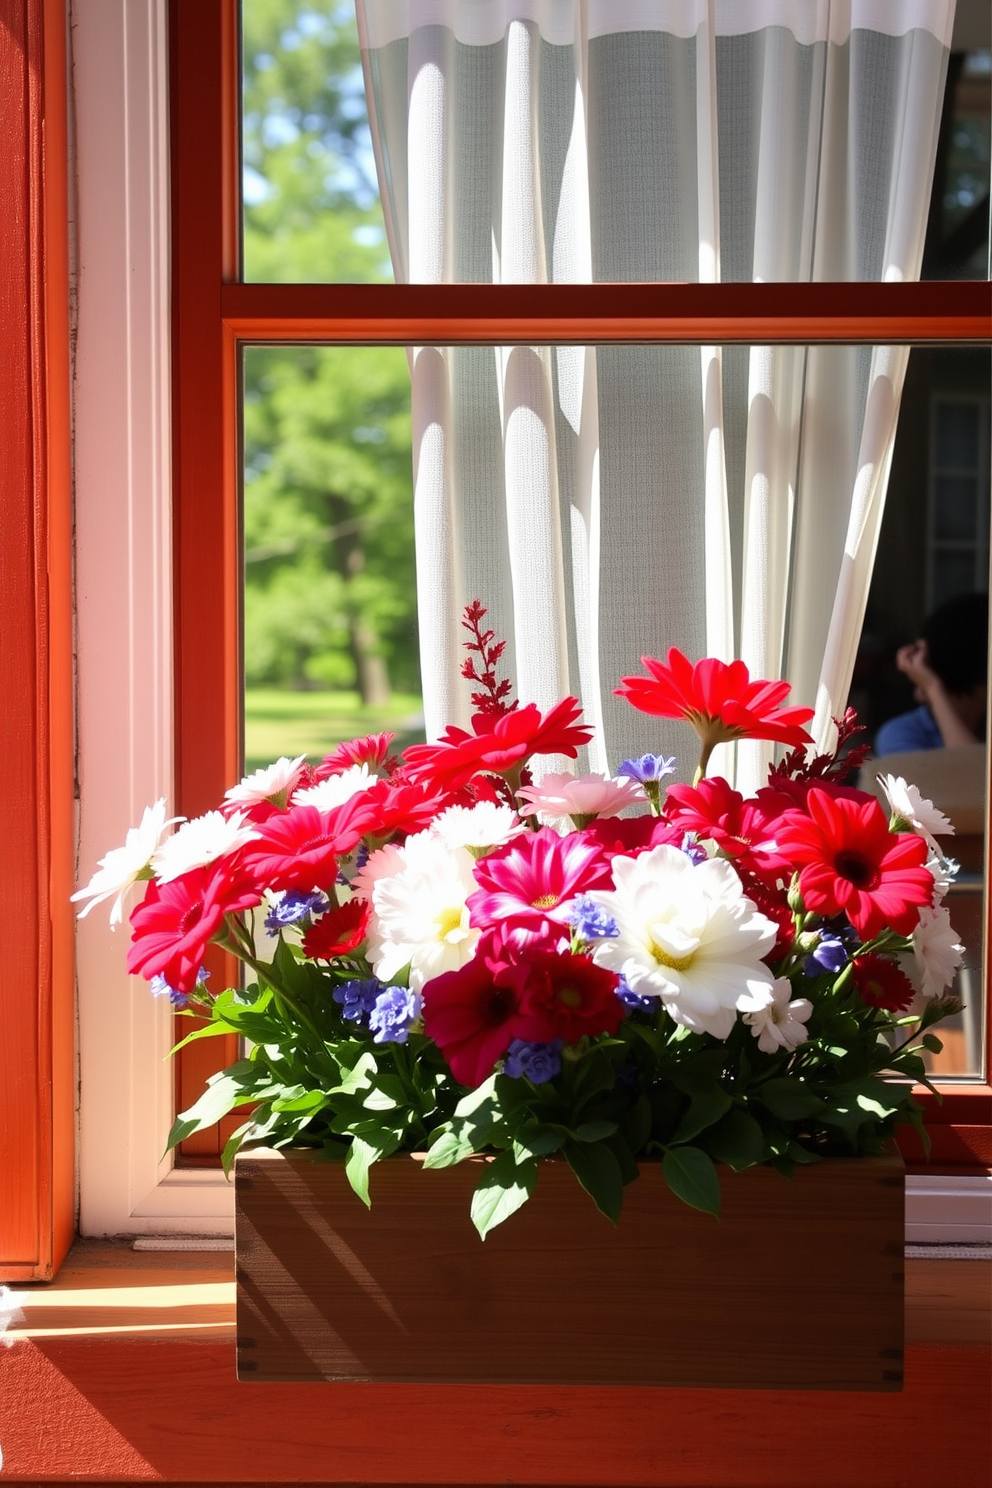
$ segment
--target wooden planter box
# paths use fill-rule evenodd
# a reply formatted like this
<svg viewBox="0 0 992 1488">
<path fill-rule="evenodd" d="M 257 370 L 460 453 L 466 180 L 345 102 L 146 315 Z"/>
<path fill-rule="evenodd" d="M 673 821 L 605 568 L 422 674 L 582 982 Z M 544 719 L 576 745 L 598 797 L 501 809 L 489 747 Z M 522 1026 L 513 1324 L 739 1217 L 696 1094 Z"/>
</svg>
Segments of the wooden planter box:
<svg viewBox="0 0 992 1488">
<path fill-rule="evenodd" d="M 477 1162 L 431 1172 L 410 1156 L 385 1160 L 372 1170 L 370 1211 L 352 1195 L 341 1164 L 313 1161 L 308 1153 L 255 1151 L 236 1158 L 237 1340 L 238 1378 L 247 1381 L 336 1381 L 602 1384 L 892 1391 L 902 1386 L 904 1186 L 900 1157 L 828 1162 L 798 1169 L 791 1182 L 769 1169 L 721 1170 L 724 1199 L 722 1220 L 688 1209 L 670 1193 L 650 1164 L 626 1191 L 623 1213 L 616 1229 L 596 1210 L 563 1162 L 544 1162 L 533 1199 L 481 1243 L 468 1217 Z"/>
</svg>

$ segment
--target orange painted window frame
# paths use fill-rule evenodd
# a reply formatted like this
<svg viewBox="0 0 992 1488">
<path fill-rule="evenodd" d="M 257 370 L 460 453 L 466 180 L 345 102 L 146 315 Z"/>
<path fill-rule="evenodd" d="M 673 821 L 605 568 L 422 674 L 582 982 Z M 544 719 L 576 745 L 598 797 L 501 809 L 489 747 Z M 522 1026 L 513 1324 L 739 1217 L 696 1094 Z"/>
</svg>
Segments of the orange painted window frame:
<svg viewBox="0 0 992 1488">
<path fill-rule="evenodd" d="M 0 593 L 3 597 L 3 631 L 0 655 L 0 750 L 6 783 L 0 893 L 5 913 L 3 964 L 0 968 L 0 1280 L 50 1279 L 67 1250 L 74 1232 L 74 919 L 69 899 L 74 883 L 74 815 L 68 220 L 66 70 L 66 9 L 64 0 L 0 0 L 0 287 L 0 340 L 4 368 L 0 382 Z"/>
<path fill-rule="evenodd" d="M 237 775 L 240 767 L 239 354 L 243 343 L 310 341 L 370 344 L 680 342 L 989 344 L 992 340 L 992 284 L 981 282 L 666 285 L 620 284 L 531 286 L 473 285 L 273 285 L 240 283 L 239 254 L 238 0 L 170 0 L 174 351 L 173 376 L 175 538 L 176 776 L 177 809 L 190 817 L 212 807 Z M 934 1146 L 930 1169 L 992 1166 L 992 1086 L 949 1083 L 942 1087 L 943 1104 L 922 1093 Z M 178 1097 L 183 1105 L 195 1097 L 204 1077 L 234 1054 L 211 1039 L 180 1056 Z M 183 1160 L 208 1159 L 218 1151 L 220 1135 L 206 1132 Z M 986 1070 L 992 1070 L 992 1018 L 986 1018 Z M 914 1138 L 903 1147 L 911 1164 L 924 1158 Z M 986 987 L 992 986 L 992 964 L 986 968 Z"/>
</svg>

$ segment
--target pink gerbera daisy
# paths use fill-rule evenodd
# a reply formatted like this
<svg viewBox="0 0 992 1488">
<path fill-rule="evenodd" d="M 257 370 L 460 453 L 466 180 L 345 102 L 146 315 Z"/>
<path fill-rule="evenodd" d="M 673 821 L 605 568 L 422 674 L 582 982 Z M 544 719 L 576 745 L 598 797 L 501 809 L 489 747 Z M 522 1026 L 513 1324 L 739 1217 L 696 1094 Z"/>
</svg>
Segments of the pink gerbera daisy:
<svg viewBox="0 0 992 1488">
<path fill-rule="evenodd" d="M 477 862 L 474 876 L 481 887 L 467 898 L 472 925 L 483 927 L 504 919 L 537 927 L 546 920 L 564 921 L 568 908 L 575 896 L 593 889 L 611 887 L 609 867 L 598 844 L 585 841 L 578 833 L 562 837 L 550 828 L 544 828 L 516 839 Z"/>
</svg>

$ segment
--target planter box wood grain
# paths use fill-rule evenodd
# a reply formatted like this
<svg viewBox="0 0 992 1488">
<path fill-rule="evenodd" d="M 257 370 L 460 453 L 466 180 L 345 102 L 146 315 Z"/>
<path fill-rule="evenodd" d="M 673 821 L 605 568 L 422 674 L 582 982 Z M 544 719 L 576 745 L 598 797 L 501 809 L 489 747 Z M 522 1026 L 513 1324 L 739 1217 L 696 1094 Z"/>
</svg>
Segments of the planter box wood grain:
<svg viewBox="0 0 992 1488">
<path fill-rule="evenodd" d="M 372 1168 L 370 1211 L 351 1192 L 341 1164 L 315 1161 L 305 1151 L 254 1151 L 236 1159 L 238 1378 L 247 1381 L 336 1381 L 602 1384 L 892 1391 L 902 1388 L 904 1192 L 900 1157 L 827 1162 L 798 1169 L 791 1181 L 764 1167 L 737 1174 L 722 1168 L 723 1217 L 718 1221 L 675 1200 L 651 1163 L 626 1190 L 623 1213 L 616 1229 L 594 1207 L 564 1163 L 544 1162 L 532 1200 L 481 1243 L 468 1217 L 480 1159 L 434 1172 L 408 1156 L 389 1159 Z"/>
</svg>

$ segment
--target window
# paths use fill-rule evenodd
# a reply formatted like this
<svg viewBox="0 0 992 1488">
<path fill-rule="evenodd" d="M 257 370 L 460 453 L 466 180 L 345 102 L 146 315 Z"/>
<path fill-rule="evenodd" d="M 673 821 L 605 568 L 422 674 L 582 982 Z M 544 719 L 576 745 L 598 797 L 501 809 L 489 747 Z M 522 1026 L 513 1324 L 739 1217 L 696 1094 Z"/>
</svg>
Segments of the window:
<svg viewBox="0 0 992 1488">
<path fill-rule="evenodd" d="M 116 151 L 126 191 L 105 206 L 107 220 L 126 221 L 145 294 L 123 298 L 124 262 L 101 257 L 83 222 L 81 358 L 117 340 L 148 373 L 144 384 L 129 383 L 132 436 L 119 441 L 119 488 L 94 490 L 102 422 L 81 391 L 80 475 L 83 504 L 80 573 L 88 614 L 80 627 L 83 769 L 82 856 L 91 862 L 147 801 L 174 788 L 178 808 L 190 816 L 210 807 L 239 770 L 240 758 L 238 591 L 240 585 L 237 396 L 240 346 L 295 342 L 425 344 L 765 343 L 975 341 L 989 337 L 988 287 L 966 284 L 822 284 L 327 285 L 242 283 L 238 275 L 235 6 L 175 0 L 171 8 L 173 217 L 171 226 L 174 366 L 167 381 L 167 230 L 161 211 L 167 159 L 164 69 L 166 14 L 161 4 L 105 23 L 114 34 L 78 27 L 76 47 L 81 180 L 99 154 L 104 177 Z M 171 1072 L 154 1057 L 169 1046 L 168 1020 L 161 1006 L 133 1000 L 120 971 L 121 951 L 94 928 L 81 938 L 83 1224 L 90 1231 L 226 1228 L 230 1197 L 212 1168 L 161 1165 L 156 1141 L 172 1098 Z M 992 1091 L 977 1084 L 954 1090 L 933 1118 L 947 1130 L 936 1142 L 938 1155 L 959 1162 L 978 1152 L 973 1134 L 992 1116 Z M 128 57 L 115 121 L 86 112 L 86 97 L 107 99 L 107 45 Z M 118 658 L 128 686 L 105 695 L 85 672 L 104 647 Z M 130 1152 L 122 1169 L 111 1171 L 101 1144 L 114 1124 L 129 1131 Z M 113 555 L 114 572 L 136 576 L 130 593 L 100 580 Z M 170 388 L 175 522 L 170 526 L 168 492 Z"/>
</svg>

